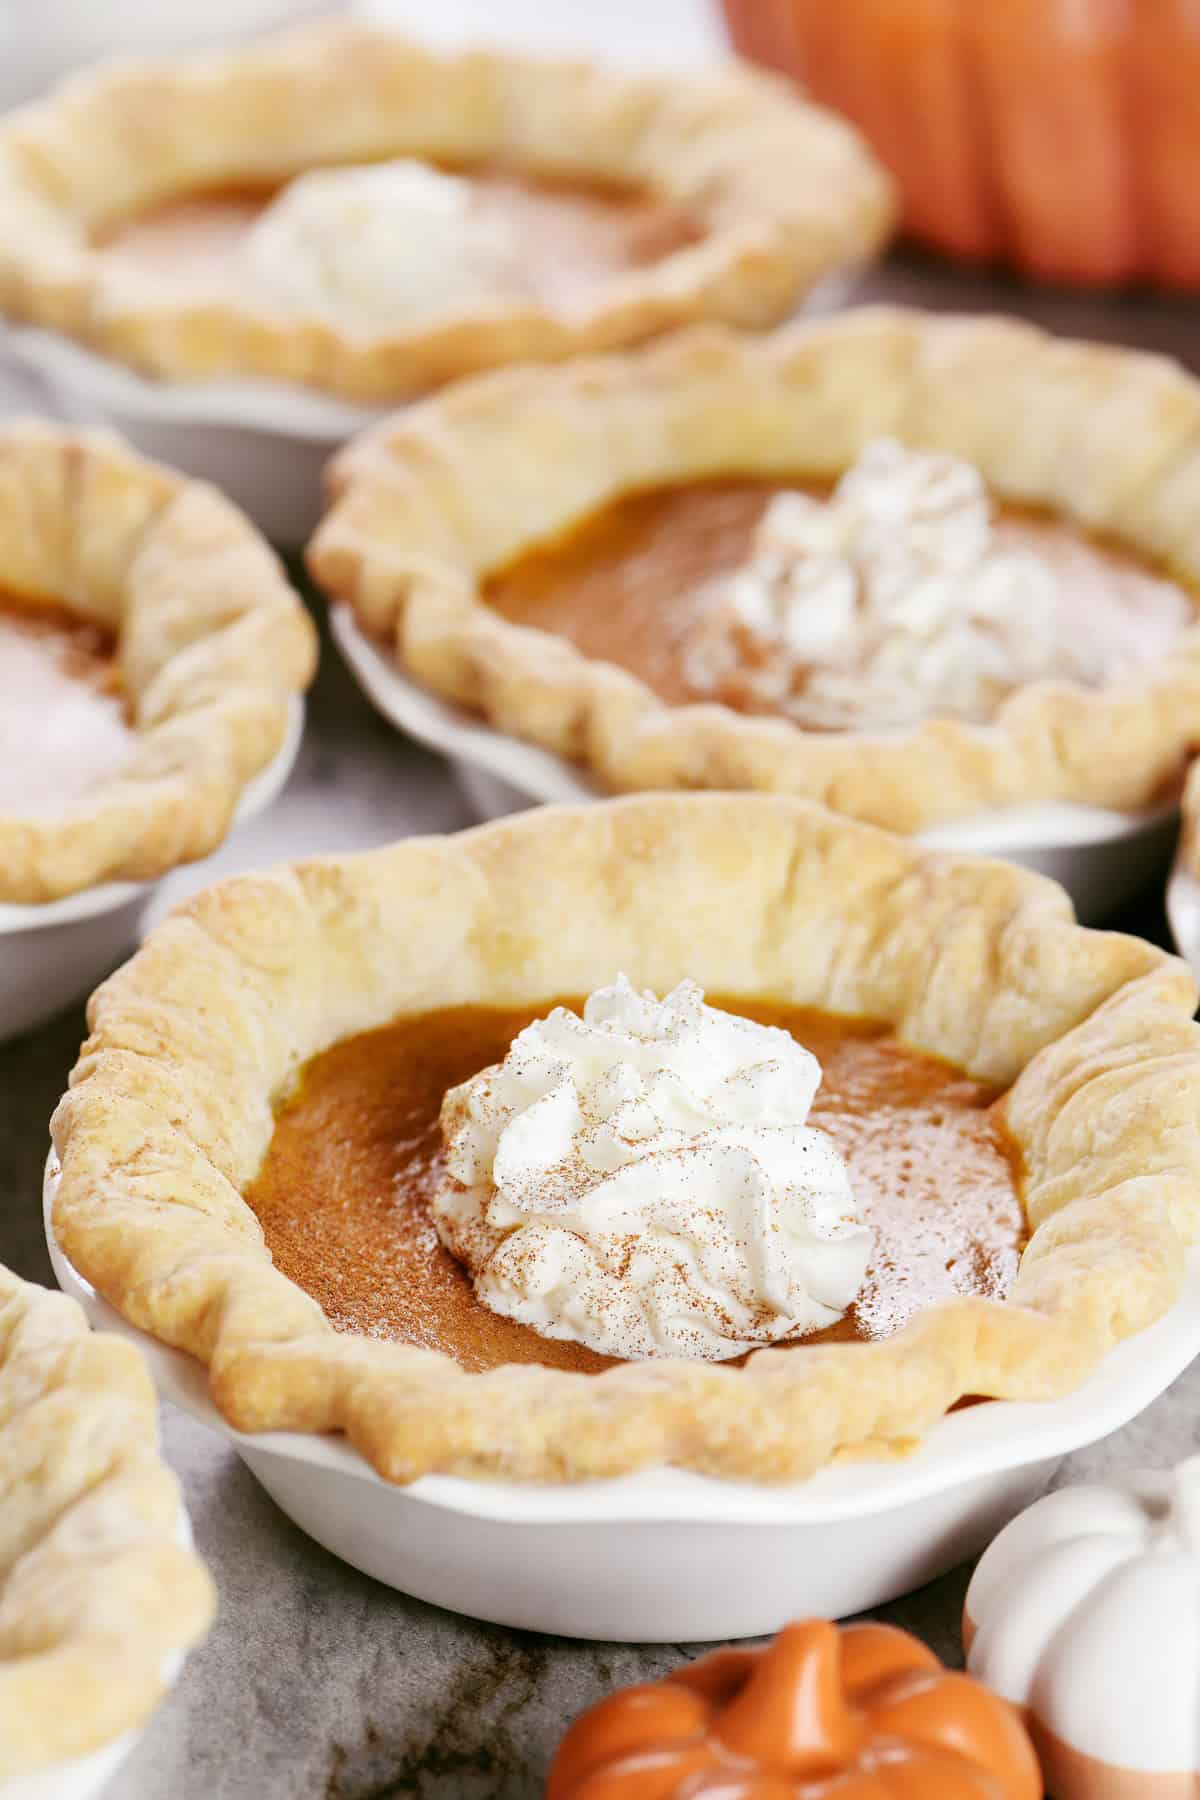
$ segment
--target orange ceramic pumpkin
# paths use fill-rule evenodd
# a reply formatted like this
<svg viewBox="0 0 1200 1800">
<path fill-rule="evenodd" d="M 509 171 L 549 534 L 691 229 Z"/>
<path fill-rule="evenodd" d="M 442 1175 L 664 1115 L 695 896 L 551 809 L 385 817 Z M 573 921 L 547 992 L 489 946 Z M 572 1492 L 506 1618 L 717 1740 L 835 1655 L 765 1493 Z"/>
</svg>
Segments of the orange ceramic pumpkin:
<svg viewBox="0 0 1200 1800">
<path fill-rule="evenodd" d="M 797 1800 L 1032 1800 L 1041 1800 L 1043 1787 L 1034 1752 L 1014 1709 L 969 1677 L 949 1671 L 918 1641 L 892 1627 L 811 1621 L 790 1625 L 764 1650 L 730 1650 L 710 1654 L 657 1682 L 620 1691 L 581 1716 L 567 1732 L 550 1771 L 545 1800 Z"/>
<path fill-rule="evenodd" d="M 1178 288 L 1200 289 L 1200 11 L 1195 0 L 725 0 L 734 42 L 743 53 L 793 74 L 819 99 L 853 118 L 901 183 L 911 233 L 958 257 L 976 261 L 1006 260 L 1039 277 L 1104 284 L 1143 279 Z"/>
</svg>

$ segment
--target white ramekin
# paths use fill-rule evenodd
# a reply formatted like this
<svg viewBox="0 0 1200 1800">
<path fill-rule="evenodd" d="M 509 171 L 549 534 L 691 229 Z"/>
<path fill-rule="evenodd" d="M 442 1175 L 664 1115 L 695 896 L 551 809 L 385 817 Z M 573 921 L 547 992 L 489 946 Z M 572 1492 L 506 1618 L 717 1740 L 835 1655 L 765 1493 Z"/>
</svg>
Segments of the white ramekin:
<svg viewBox="0 0 1200 1800">
<path fill-rule="evenodd" d="M 957 1412 L 940 1421 L 914 1456 L 899 1462 L 858 1462 L 828 1469 L 806 1483 L 783 1488 L 727 1483 L 668 1468 L 598 1483 L 553 1486 L 425 1477 L 406 1488 L 387 1484 L 344 1439 L 283 1433 L 246 1436 L 232 1430 L 213 1407 L 201 1364 L 127 1324 L 71 1266 L 56 1243 L 50 1218 L 59 1170 L 51 1156 L 44 1191 L 47 1242 L 57 1279 L 97 1326 L 129 1336 L 143 1348 L 161 1393 L 230 1442 L 285 1514 L 319 1543 L 357 1568 L 394 1587 L 457 1612 L 519 1628 L 593 1639 L 638 1642 L 704 1641 L 768 1634 L 796 1615 L 847 1616 L 911 1590 L 979 1551 L 1012 1516 L 1040 1494 L 1064 1454 L 1107 1435 L 1133 1418 L 1168 1387 L 1200 1351 L 1200 1250 L 1191 1252 L 1184 1292 L 1171 1314 L 1113 1351 L 1086 1385 L 1064 1400 L 1039 1404 L 994 1402 Z"/>
<path fill-rule="evenodd" d="M 1112 913 L 1166 864 L 1177 820 L 1177 808 L 1171 804 L 1135 814 L 1055 802 L 974 816 L 922 833 L 919 841 L 935 848 L 1003 857 L 1051 876 L 1070 892 L 1080 921 L 1090 924 Z M 462 788 L 481 818 L 495 817 L 539 802 L 568 803 L 599 797 L 599 789 L 573 765 L 549 752 L 506 735 L 441 700 L 402 674 L 388 654 L 359 628 L 350 606 L 341 602 L 330 611 L 333 636 L 357 680 L 379 711 L 401 730 L 454 762 Z"/>
<path fill-rule="evenodd" d="M 141 922 L 159 884 L 122 882 L 90 888 L 52 903 L 24 906 L 0 904 L 0 1044 L 15 1037 L 55 1015 L 86 992 L 123 957 L 137 941 Z M 291 700 L 286 740 L 272 763 L 247 785 L 237 809 L 236 822 L 241 823 L 265 810 L 282 790 L 295 763 L 303 733 L 304 703 L 299 697 Z"/>
</svg>

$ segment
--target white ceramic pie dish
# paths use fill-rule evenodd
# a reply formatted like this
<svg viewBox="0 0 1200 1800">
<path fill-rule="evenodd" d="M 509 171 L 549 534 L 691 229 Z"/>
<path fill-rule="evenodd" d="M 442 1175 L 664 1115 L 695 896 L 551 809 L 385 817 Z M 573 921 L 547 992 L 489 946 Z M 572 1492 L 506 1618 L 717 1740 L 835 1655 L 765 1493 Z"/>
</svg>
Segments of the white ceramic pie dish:
<svg viewBox="0 0 1200 1800">
<path fill-rule="evenodd" d="M 1174 803 L 1134 814 L 1058 802 L 980 815 L 921 833 L 919 841 L 932 847 L 1002 857 L 1052 877 L 1070 892 L 1080 922 L 1093 924 L 1110 914 L 1165 866 L 1178 816 Z M 342 602 L 331 609 L 332 635 L 355 676 L 378 710 L 401 730 L 454 762 L 462 787 L 481 818 L 496 817 L 540 802 L 569 803 L 600 797 L 600 791 L 586 775 L 554 753 L 509 737 L 434 695 L 405 676 L 385 651 L 361 630 L 350 607 Z"/>
<path fill-rule="evenodd" d="M 907 1592 L 978 1552 L 1007 1520 L 1041 1493 L 1063 1455 L 1119 1429 L 1165 1391 L 1200 1351 L 1200 1248 L 1190 1252 L 1183 1296 L 1168 1315 L 1112 1352 L 1088 1384 L 1066 1399 L 1042 1404 L 995 1402 L 949 1414 L 907 1461 L 846 1463 L 787 1488 L 729 1483 L 666 1468 L 603 1482 L 560 1486 L 482 1482 L 432 1475 L 404 1488 L 386 1483 L 343 1439 L 282 1433 L 247 1436 L 233 1431 L 211 1404 L 201 1364 L 127 1324 L 74 1269 L 56 1244 L 50 1217 L 59 1170 L 50 1157 L 44 1191 L 46 1234 L 56 1277 L 96 1326 L 132 1338 L 145 1353 L 161 1393 L 229 1441 L 285 1514 L 323 1546 L 382 1582 L 451 1610 L 511 1626 L 585 1638 L 634 1642 L 700 1641 L 770 1634 L 795 1615 L 846 1616 Z"/>
<path fill-rule="evenodd" d="M 94 887 L 45 905 L 0 905 L 0 1044 L 48 1019 L 95 986 L 101 977 L 117 964 L 138 939 L 141 920 L 159 884 L 123 882 Z M 290 702 L 287 736 L 275 759 L 246 786 L 235 815 L 239 824 L 265 810 L 283 789 L 295 762 L 303 735 L 304 703 L 298 696 Z"/>
</svg>

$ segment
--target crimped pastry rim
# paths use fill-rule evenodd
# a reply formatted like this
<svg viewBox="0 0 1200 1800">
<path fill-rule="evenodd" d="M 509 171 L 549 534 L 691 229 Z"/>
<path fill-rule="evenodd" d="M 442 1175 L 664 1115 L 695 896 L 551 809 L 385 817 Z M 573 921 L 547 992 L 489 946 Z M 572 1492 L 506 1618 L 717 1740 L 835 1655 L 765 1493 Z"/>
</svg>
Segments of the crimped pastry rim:
<svg viewBox="0 0 1200 1800">
<path fill-rule="evenodd" d="M 897 733 L 813 733 L 783 718 L 751 718 L 718 704 L 666 705 L 636 675 L 584 656 L 562 638 L 508 622 L 481 599 L 485 576 L 625 491 L 722 474 L 838 474 L 872 436 L 890 435 L 967 457 L 1002 498 L 1045 506 L 1139 550 L 1196 588 L 1200 575 L 1200 381 L 1163 357 L 1058 338 L 1018 321 L 872 306 L 754 336 L 703 327 L 627 354 L 477 378 L 364 432 L 331 465 L 332 506 L 308 550 L 311 572 L 413 679 L 500 729 L 582 765 L 610 793 L 695 787 L 798 793 L 868 822 L 907 833 L 980 812 L 1050 799 L 1134 812 L 1176 792 L 1200 728 L 1200 620 L 1173 643 L 1170 653 L 1101 691 L 1045 680 L 1019 690 L 984 727 L 938 718 Z"/>
<path fill-rule="evenodd" d="M 60 601 L 114 633 L 131 716 L 133 746 L 129 761 L 90 787 L 62 813 L 28 816 L 0 814 L 0 902 L 38 906 L 113 881 L 146 881 L 208 853 L 223 839 L 246 785 L 278 754 L 288 732 L 290 706 L 312 678 L 316 659 L 315 630 L 274 555 L 249 521 L 216 490 L 136 455 L 111 433 L 69 430 L 31 419 L 0 425 L 0 591 Z"/>
<path fill-rule="evenodd" d="M 180 1541 L 183 1510 L 179 1486 L 159 1453 L 157 1401 L 145 1360 L 131 1342 L 91 1333 L 78 1303 L 0 1269 L 0 1397 L 5 1397 L 5 1375 L 13 1375 L 12 1407 L 0 1419 L 0 1465 L 6 1473 L 6 1536 L 23 1544 L 0 1584 L 0 1785 L 101 1750 L 143 1722 L 166 1690 L 165 1665 L 203 1638 L 214 1612 L 213 1585 L 200 1558 Z M 25 1508 L 18 1522 L 10 1509 Z"/>
<path fill-rule="evenodd" d="M 1056 884 L 1004 864 L 935 855 L 792 798 L 654 795 L 578 808 L 548 808 L 448 838 L 410 839 L 386 850 L 313 862 L 220 885 L 180 909 L 92 999 L 89 1037 L 52 1127 L 62 1169 L 52 1226 L 65 1257 L 132 1324 L 208 1363 L 211 1398 L 238 1432 L 342 1430 L 381 1476 L 404 1484 L 431 1472 L 515 1481 L 577 1482 L 664 1464 L 732 1480 L 797 1481 L 837 1458 L 906 1450 L 965 1392 L 1015 1399 L 1052 1398 L 1076 1388 L 1114 1343 L 1165 1314 L 1180 1292 L 1186 1244 L 1200 1234 L 1200 1029 L 1192 1021 L 1197 989 L 1183 965 L 1141 941 L 1082 930 Z M 1007 1087 L 1008 1124 L 1026 1159 L 1032 1243 L 1009 1301 L 967 1300 L 932 1309 L 887 1343 L 760 1353 L 743 1369 L 662 1361 L 585 1376 L 527 1366 L 472 1376 L 438 1353 L 333 1331 L 313 1300 L 271 1266 L 258 1224 L 238 1192 L 254 1175 L 272 1131 L 270 1101 L 311 1053 L 397 1013 L 468 1000 L 497 1005 L 595 986 L 622 960 L 634 980 L 661 987 L 689 972 L 716 991 L 764 995 L 890 1019 L 907 1039 Z M 203 995 L 203 1026 L 188 1024 L 189 996 Z"/>
<path fill-rule="evenodd" d="M 626 75 L 577 60 L 546 60 L 508 50 L 437 50 L 364 24 L 328 21 L 220 52 L 149 62 L 115 63 L 75 78 L 0 126 L 0 310 L 14 320 L 47 326 L 154 377 L 187 382 L 241 374 L 314 387 L 354 402 L 395 402 L 472 370 L 525 359 L 551 359 L 631 343 L 695 319 L 720 318 L 757 326 L 780 319 L 818 279 L 871 258 L 889 234 L 895 210 L 891 183 L 851 126 L 803 100 L 778 79 L 740 68 L 711 75 Z M 243 298 L 171 296 L 155 281 L 115 269 L 89 247 L 88 230 L 157 199 L 260 174 L 290 174 L 321 163 L 371 160 L 406 153 L 469 161 L 488 157 L 533 170 L 655 185 L 693 208 L 710 233 L 699 245 L 612 280 L 588 308 L 569 311 L 546 303 L 480 307 L 391 331 L 365 332 L 330 317 L 291 316 Z"/>
</svg>

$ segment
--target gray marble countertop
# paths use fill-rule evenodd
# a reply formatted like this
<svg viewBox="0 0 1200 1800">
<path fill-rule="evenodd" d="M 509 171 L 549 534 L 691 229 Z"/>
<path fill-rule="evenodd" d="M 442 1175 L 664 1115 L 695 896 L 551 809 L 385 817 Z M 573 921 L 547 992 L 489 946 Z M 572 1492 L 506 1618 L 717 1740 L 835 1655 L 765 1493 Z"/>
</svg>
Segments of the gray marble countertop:
<svg viewBox="0 0 1200 1800">
<path fill-rule="evenodd" d="M 549 1754 L 571 1716 L 618 1684 L 664 1671 L 693 1648 L 580 1644 L 478 1624 L 396 1594 L 347 1568 L 307 1539 L 280 1514 L 229 1448 L 189 1420 L 169 1410 L 164 1422 L 166 1452 L 183 1480 L 200 1550 L 213 1568 L 221 1598 L 217 1624 L 111 1789 L 107 1800 L 528 1800 L 539 1794 Z M 204 866 L 166 884 L 169 899 L 220 874 L 311 851 L 365 847 L 416 831 L 454 829 L 469 822 L 469 810 L 449 768 L 400 739 L 372 713 L 328 643 L 297 770 L 276 808 Z M 0 1259 L 34 1279 L 51 1279 L 41 1231 L 39 1197 L 48 1121 L 83 1033 L 80 1010 L 0 1052 Z M 1200 364 L 1200 319 L 1193 304 L 1135 300 L 1114 303 L 950 275 L 919 258 L 904 258 L 869 279 L 866 296 L 935 306 L 1022 311 L 1053 328 L 1161 348 Z M 1131 1427 L 1065 1462 L 1057 1480 L 1079 1479 L 1134 1462 L 1165 1466 L 1196 1448 L 1200 1364 Z M 958 1619 L 969 1570 L 959 1569 L 880 1615 L 914 1630 L 948 1661 L 959 1659 Z M 1159 897 L 1152 895 L 1117 923 L 1165 942 Z M 412 12 L 417 0 L 376 0 L 372 10 Z M 655 10 L 621 0 L 632 18 Z M 678 13 L 706 0 L 670 0 Z"/>
</svg>

